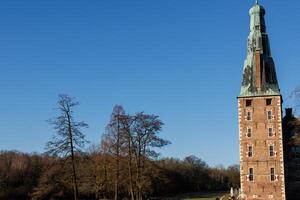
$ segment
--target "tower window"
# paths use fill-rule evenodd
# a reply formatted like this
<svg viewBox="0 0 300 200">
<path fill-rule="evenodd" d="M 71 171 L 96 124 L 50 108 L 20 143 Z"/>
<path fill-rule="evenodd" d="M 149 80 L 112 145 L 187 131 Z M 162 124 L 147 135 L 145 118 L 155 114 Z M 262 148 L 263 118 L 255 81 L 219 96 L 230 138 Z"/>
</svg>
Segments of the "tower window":
<svg viewBox="0 0 300 200">
<path fill-rule="evenodd" d="M 273 114 L 271 110 L 267 111 L 267 116 L 268 120 L 272 120 L 273 118 Z"/>
<path fill-rule="evenodd" d="M 252 129 L 251 128 L 247 128 L 247 136 L 248 138 L 252 137 Z"/>
<path fill-rule="evenodd" d="M 274 149 L 274 145 L 270 145 L 269 148 L 269 153 L 270 157 L 274 157 L 275 154 Z"/>
<path fill-rule="evenodd" d="M 254 179 L 254 172 L 253 168 L 249 168 L 249 173 L 248 177 L 249 181 L 253 181 Z"/>
<path fill-rule="evenodd" d="M 268 136 L 271 137 L 273 136 L 273 128 L 269 127 L 268 130 Z"/>
<path fill-rule="evenodd" d="M 252 100 L 246 100 L 246 107 L 248 107 L 252 106 Z"/>
<path fill-rule="evenodd" d="M 275 169 L 276 168 L 270 168 L 270 171 L 271 181 L 275 181 L 276 180 Z"/>
<path fill-rule="evenodd" d="M 248 152 L 247 153 L 248 157 L 251 157 L 249 158 L 253 157 L 253 147 L 254 146 L 250 145 L 248 147 Z"/>
<path fill-rule="evenodd" d="M 252 115 L 250 111 L 248 111 L 247 114 L 246 119 L 249 121 L 253 120 L 252 119 Z"/>
<path fill-rule="evenodd" d="M 270 106 L 272 103 L 272 99 L 266 99 L 266 106 Z"/>
</svg>

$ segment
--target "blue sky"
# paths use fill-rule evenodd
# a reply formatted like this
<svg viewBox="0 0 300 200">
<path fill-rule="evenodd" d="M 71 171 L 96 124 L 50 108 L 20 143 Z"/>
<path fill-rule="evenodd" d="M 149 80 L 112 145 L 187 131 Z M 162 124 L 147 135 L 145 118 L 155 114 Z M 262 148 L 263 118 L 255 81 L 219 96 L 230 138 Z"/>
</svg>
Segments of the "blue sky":
<svg viewBox="0 0 300 200">
<path fill-rule="evenodd" d="M 255 1 L 217 0 L 191 0 L 187 1 L 179 0 L 125 0 L 29 0 L 23 1 L 12 0 L 0 2 L 0 149 L 12 149 L 29 152 L 43 152 L 45 144 L 54 132 L 45 120 L 57 115 L 55 109 L 58 94 L 66 93 L 77 98 L 81 105 L 77 108 L 76 118 L 87 122 L 91 126 L 85 133 L 91 142 L 98 143 L 115 104 L 122 104 L 128 113 L 142 111 L 159 115 L 165 124 L 161 136 L 170 140 L 172 144 L 160 150 L 163 157 L 170 156 L 180 158 L 193 154 L 201 158 L 211 165 L 228 165 L 238 163 L 238 149 L 237 96 L 239 92 L 243 64 L 246 54 L 246 42 L 249 29 L 249 20 L 248 11 Z M 295 0 L 275 1 L 261 0 L 261 4 L 267 9 L 266 22 L 281 89 L 286 107 L 292 104 L 288 97 L 295 87 L 300 84 L 300 36 L 300 2 Z"/>
</svg>

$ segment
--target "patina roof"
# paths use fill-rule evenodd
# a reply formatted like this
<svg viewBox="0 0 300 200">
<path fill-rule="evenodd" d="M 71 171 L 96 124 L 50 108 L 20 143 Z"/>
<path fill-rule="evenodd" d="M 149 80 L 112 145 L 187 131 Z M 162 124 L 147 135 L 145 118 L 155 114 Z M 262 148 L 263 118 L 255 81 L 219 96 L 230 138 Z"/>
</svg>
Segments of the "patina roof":
<svg viewBox="0 0 300 200">
<path fill-rule="evenodd" d="M 269 40 L 268 36 L 266 32 L 265 19 L 264 21 L 265 10 L 257 1 L 255 5 L 251 8 L 249 12 L 251 20 L 250 25 L 250 33 L 248 37 L 248 42 L 247 57 L 244 63 L 243 78 L 242 85 L 239 97 L 263 96 L 274 95 L 280 95 L 280 91 L 278 85 L 274 61 L 271 55 Z"/>
</svg>

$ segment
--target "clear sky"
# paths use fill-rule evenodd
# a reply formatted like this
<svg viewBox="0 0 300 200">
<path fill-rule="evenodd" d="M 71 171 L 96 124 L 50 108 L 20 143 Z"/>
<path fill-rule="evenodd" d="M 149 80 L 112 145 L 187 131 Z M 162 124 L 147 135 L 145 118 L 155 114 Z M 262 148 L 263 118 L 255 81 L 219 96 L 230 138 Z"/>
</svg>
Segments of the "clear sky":
<svg viewBox="0 0 300 200">
<path fill-rule="evenodd" d="M 169 140 L 173 143 L 161 150 L 163 157 L 170 156 L 180 158 L 193 154 L 201 158 L 211 165 L 224 165 L 237 164 L 239 158 L 238 145 L 237 102 L 236 97 L 239 93 L 243 64 L 246 54 L 246 43 L 249 30 L 249 19 L 248 10 L 253 5 L 254 0 L 123 0 L 10 0 L 0 2 L 0 149 L 30 152 L 43 152 L 45 144 L 54 132 L 45 120 L 56 116 L 56 102 L 58 93 L 66 93 L 77 98 L 81 105 L 77 108 L 76 118 L 87 122 L 91 126 L 85 133 L 91 142 L 98 143 L 115 104 L 122 104 L 128 113 L 142 111 L 159 115 L 165 124 L 161 136 Z M 285 104 L 290 105 L 288 96 L 300 82 L 300 11 L 300 2 L 296 0 L 260 0 L 261 4 L 266 8 L 266 20 L 272 51 Z"/>
</svg>

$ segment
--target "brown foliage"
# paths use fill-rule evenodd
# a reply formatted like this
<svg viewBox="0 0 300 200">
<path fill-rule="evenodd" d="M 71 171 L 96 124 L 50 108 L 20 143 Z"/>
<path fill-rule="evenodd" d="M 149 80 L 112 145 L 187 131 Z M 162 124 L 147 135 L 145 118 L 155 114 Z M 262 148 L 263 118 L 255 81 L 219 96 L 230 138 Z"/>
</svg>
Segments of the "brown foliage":
<svg viewBox="0 0 300 200">
<path fill-rule="evenodd" d="M 73 199 L 74 172 L 76 169 L 76 178 L 80 199 L 117 199 L 129 198 L 133 200 L 140 200 L 152 197 L 161 197 L 180 193 L 225 190 L 231 187 L 239 187 L 239 166 L 231 166 L 227 168 L 219 167 L 210 167 L 203 161 L 195 156 L 189 156 L 182 160 L 172 158 L 158 159 L 158 153 L 154 151 L 170 143 L 158 136 L 164 123 L 155 115 L 149 115 L 142 112 L 132 115 L 127 115 L 119 105 L 114 110 L 110 121 L 102 138 L 100 146 L 91 146 L 89 153 L 66 151 L 59 149 L 53 149 L 55 153 L 51 155 L 34 155 L 17 152 L 0 152 L 0 200 L 21 199 L 44 200 L 54 200 Z M 63 142 L 68 140 L 68 132 L 65 132 L 67 126 L 63 115 L 55 121 L 56 129 L 61 137 L 56 139 L 62 142 L 63 146 L 70 150 L 68 144 Z M 61 156 L 60 152 L 67 153 L 67 156 Z M 70 170 L 71 164 L 75 170 Z M 79 136 L 83 136 L 78 129 Z M 49 143 L 56 145 L 55 141 Z"/>
<path fill-rule="evenodd" d="M 0 199 L 6 200 L 13 199 L 53 200 L 72 199 L 72 175 L 69 169 L 69 161 L 58 157 L 50 157 L 43 155 L 33 155 L 16 152 L 0 152 Z M 239 170 L 238 166 L 232 166 L 227 168 L 219 167 L 212 168 L 200 159 L 194 156 L 190 156 L 182 160 L 170 158 L 157 160 L 145 159 L 147 163 L 143 171 L 143 198 L 147 197 L 173 195 L 179 193 L 224 190 L 228 189 L 232 186 L 239 187 Z M 108 154 L 102 151 L 93 151 L 88 154 L 77 154 L 76 157 L 80 198 L 87 199 L 114 198 L 114 183 L 115 179 L 114 172 L 114 156 Z M 121 156 L 120 163 L 120 167 L 119 198 L 130 197 L 127 158 Z M 133 169 L 134 181 L 136 178 L 136 168 Z"/>
</svg>

